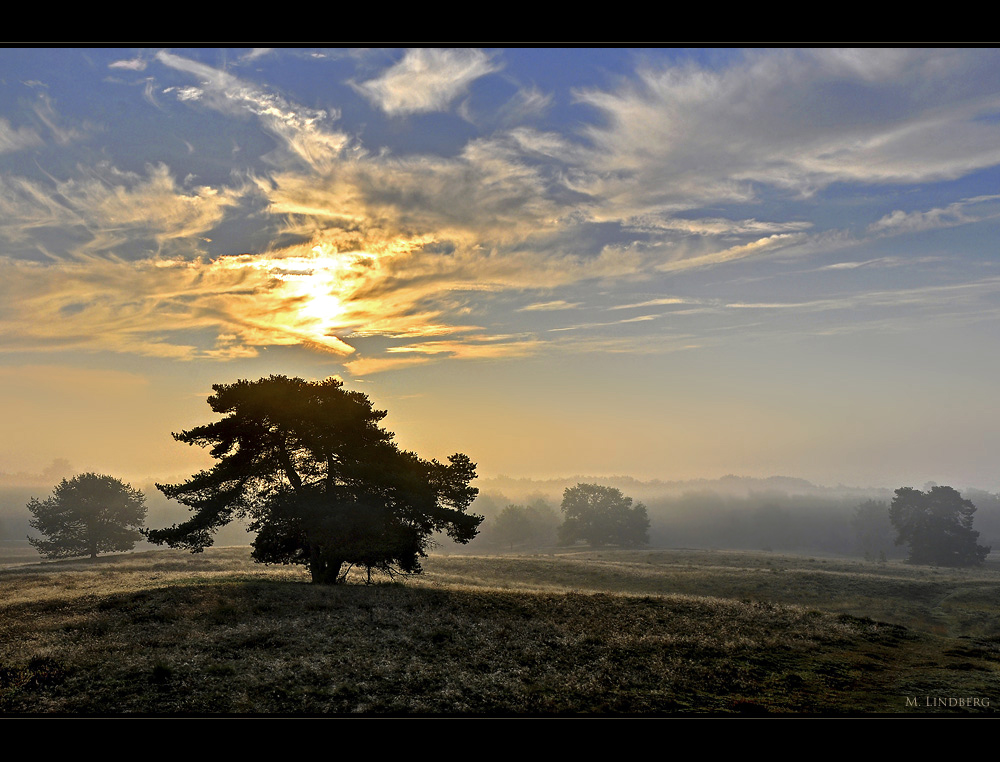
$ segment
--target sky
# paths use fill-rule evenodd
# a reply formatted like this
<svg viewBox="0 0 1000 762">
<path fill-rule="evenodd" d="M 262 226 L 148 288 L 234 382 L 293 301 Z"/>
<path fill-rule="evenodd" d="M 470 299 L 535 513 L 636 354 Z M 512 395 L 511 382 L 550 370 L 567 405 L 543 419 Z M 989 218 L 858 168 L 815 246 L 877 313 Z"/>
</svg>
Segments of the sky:
<svg viewBox="0 0 1000 762">
<path fill-rule="evenodd" d="M 829 486 L 921 486 L 926 482 L 1000 490 L 1000 405 L 996 404 L 1000 338 L 1000 52 L 987 49 L 798 50 L 562 49 L 7 49 L 0 58 L 0 473 L 41 473 L 55 460 L 133 480 L 183 478 L 211 462 L 206 452 L 175 442 L 169 434 L 214 420 L 206 401 L 213 384 L 280 374 L 319 380 L 334 375 L 373 400 L 400 445 L 430 459 L 464 451 L 487 477 L 625 476 L 664 480 L 786 474 Z"/>
</svg>

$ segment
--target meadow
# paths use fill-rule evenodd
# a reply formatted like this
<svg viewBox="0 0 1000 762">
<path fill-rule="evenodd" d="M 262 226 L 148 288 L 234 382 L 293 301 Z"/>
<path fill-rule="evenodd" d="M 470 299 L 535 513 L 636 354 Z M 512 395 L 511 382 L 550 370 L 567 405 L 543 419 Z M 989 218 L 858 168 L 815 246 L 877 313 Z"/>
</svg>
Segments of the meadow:
<svg viewBox="0 0 1000 762">
<path fill-rule="evenodd" d="M 198 554 L 161 550 L 41 564 L 25 556 L 0 557 L 0 643 L 0 714 L 114 716 L 124 715 L 577 716 L 992 714 L 1000 704 L 1000 563 L 962 570 L 761 552 L 690 550 L 566 550 L 500 555 L 447 554 L 426 558 L 422 576 L 368 585 L 357 572 L 346 586 L 316 586 L 299 567 L 254 565 L 246 547 L 225 547 Z"/>
</svg>

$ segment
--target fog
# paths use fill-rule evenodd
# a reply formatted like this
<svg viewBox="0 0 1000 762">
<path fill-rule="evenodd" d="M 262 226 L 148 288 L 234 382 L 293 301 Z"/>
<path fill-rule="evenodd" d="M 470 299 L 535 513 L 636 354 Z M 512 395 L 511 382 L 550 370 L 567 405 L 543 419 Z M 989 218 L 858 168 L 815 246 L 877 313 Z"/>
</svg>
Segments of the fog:
<svg viewBox="0 0 1000 762">
<path fill-rule="evenodd" d="M 476 480 L 480 493 L 470 510 L 486 517 L 478 537 L 465 547 L 442 541 L 438 548 L 445 553 L 539 552 L 556 546 L 556 526 L 562 519 L 560 505 L 564 489 L 583 482 L 615 487 L 646 507 L 650 521 L 650 548 L 688 548 L 753 550 L 891 559 L 906 557 L 905 547 L 895 545 L 887 514 L 879 515 L 878 524 L 868 527 L 867 546 L 854 519 L 861 505 L 871 500 L 888 505 L 896 487 L 821 486 L 793 477 L 754 478 L 730 475 L 719 478 L 678 481 L 640 480 L 628 476 L 598 477 L 580 475 L 559 479 L 537 480 L 504 476 Z M 47 498 L 58 481 L 76 473 L 67 461 L 58 459 L 40 473 L 0 474 L 0 541 L 8 545 L 26 545 L 26 536 L 38 534 L 29 526 L 28 500 Z M 955 487 L 978 508 L 973 522 L 982 543 L 1000 549 L 1000 494 L 972 487 Z M 187 519 L 188 508 L 164 497 L 151 481 L 132 483 L 145 494 L 148 509 L 146 526 L 159 528 Z M 526 536 L 513 540 L 499 531 L 497 518 L 510 504 L 532 509 L 535 523 Z M 249 544 L 253 538 L 242 521 L 234 521 L 215 534 L 216 546 Z M 147 550 L 156 547 L 143 542 L 135 550 Z"/>
<path fill-rule="evenodd" d="M 716 480 L 664 481 L 642 481 L 627 477 L 598 478 L 581 476 L 567 479 L 538 481 L 505 477 L 478 480 L 481 493 L 471 510 L 487 516 L 480 536 L 470 550 L 492 549 L 501 552 L 509 548 L 494 532 L 496 519 L 507 504 L 529 505 L 543 501 L 558 512 L 564 489 L 581 482 L 613 486 L 646 506 L 650 521 L 650 547 L 759 550 L 879 558 L 904 558 L 906 547 L 896 546 L 886 510 L 878 516 L 877 525 L 869 527 L 867 548 L 854 518 L 862 504 L 875 500 L 887 508 L 896 487 L 821 486 L 790 477 L 752 478 L 729 475 Z M 975 488 L 956 488 L 977 506 L 974 524 L 983 544 L 1000 547 L 1000 495 Z M 527 551 L 539 548 L 545 542 L 528 540 L 513 547 Z"/>
</svg>

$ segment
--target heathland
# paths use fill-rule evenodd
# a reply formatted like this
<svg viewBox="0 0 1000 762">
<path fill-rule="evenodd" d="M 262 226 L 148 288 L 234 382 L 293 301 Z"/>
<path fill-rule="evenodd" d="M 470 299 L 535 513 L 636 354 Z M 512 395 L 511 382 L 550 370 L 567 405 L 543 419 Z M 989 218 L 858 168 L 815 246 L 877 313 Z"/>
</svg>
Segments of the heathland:
<svg viewBox="0 0 1000 762">
<path fill-rule="evenodd" d="M 360 574 L 341 586 L 313 585 L 302 568 L 253 565 L 247 547 L 225 547 L 198 554 L 163 550 L 40 564 L 23 557 L 0 571 L 0 712 L 7 715 L 464 715 L 513 716 L 582 715 L 747 715 L 989 714 L 1000 705 L 1000 563 L 960 570 L 759 551 L 550 549 L 508 555 L 432 554 L 422 576 L 368 585 Z"/>
</svg>

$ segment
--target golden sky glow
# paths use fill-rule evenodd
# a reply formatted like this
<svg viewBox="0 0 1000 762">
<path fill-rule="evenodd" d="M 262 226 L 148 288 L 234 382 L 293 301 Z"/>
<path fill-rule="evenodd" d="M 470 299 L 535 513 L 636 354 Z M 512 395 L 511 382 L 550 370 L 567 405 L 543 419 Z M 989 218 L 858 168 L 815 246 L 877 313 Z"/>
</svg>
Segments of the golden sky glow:
<svg viewBox="0 0 1000 762">
<path fill-rule="evenodd" d="M 315 378 L 338 375 L 388 409 L 401 438 L 428 458 L 465 450 L 489 474 L 627 473 L 656 478 L 780 473 L 830 483 L 937 482 L 1000 488 L 990 454 L 1000 447 L 993 381 L 1000 376 L 1000 275 L 995 232 L 1000 210 L 1000 57 L 991 50 L 399 50 L 141 51 L 10 49 L 0 53 L 9 75 L 0 86 L 0 389 L 12 427 L 0 448 L 0 472 L 35 471 L 64 456 L 78 468 L 156 475 L 196 456 L 170 453 L 170 431 L 201 421 L 211 383 L 278 373 Z M 98 421 L 127 447 L 84 445 Z"/>
</svg>

